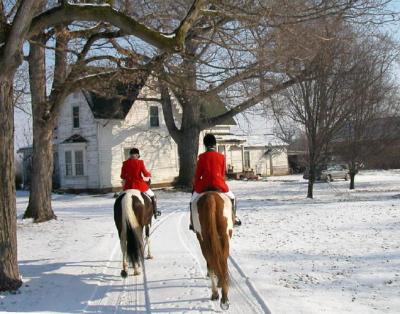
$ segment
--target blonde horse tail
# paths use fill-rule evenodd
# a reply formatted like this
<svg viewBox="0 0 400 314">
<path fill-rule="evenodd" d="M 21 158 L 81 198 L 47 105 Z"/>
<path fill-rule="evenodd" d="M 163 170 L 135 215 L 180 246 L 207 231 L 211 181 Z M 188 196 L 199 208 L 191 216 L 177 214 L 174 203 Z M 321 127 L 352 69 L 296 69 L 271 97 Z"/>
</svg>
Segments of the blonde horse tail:
<svg viewBox="0 0 400 314">
<path fill-rule="evenodd" d="M 139 264 L 140 260 L 142 256 L 142 242 L 140 239 L 137 231 L 140 227 L 134 212 L 134 208 L 137 206 L 143 206 L 137 198 L 129 193 L 126 194 L 122 201 L 122 241 L 126 240 L 127 246 L 127 255 L 132 265 Z"/>
</svg>

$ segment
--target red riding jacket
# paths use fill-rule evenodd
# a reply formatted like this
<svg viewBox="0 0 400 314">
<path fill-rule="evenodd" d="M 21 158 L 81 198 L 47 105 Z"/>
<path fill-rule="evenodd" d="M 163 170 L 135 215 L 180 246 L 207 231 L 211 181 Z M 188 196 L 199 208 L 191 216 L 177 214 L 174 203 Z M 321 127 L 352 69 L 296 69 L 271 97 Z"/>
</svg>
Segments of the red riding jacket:
<svg viewBox="0 0 400 314">
<path fill-rule="evenodd" d="M 210 188 L 214 188 L 218 189 L 222 192 L 228 192 L 229 188 L 225 182 L 225 159 L 224 155 L 214 151 L 207 151 L 199 155 L 194 178 L 194 192 L 201 193 Z"/>
<path fill-rule="evenodd" d="M 151 173 L 145 168 L 143 160 L 135 159 L 129 159 L 123 162 L 121 172 L 121 178 L 125 180 L 124 187 L 123 185 L 123 190 L 132 189 L 137 189 L 143 192 L 147 191 L 149 188 L 148 184 L 143 180 L 143 176 L 150 177 Z"/>
</svg>

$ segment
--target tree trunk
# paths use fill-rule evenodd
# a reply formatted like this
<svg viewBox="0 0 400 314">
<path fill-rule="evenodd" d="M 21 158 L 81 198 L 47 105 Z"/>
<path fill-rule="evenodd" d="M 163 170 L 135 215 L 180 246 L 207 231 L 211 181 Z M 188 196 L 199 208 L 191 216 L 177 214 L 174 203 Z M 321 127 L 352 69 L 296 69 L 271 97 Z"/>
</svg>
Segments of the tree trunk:
<svg viewBox="0 0 400 314">
<path fill-rule="evenodd" d="M 352 190 L 355 188 L 355 177 L 356 173 L 355 171 L 351 171 L 349 172 L 350 176 L 350 185 L 349 189 Z"/>
<path fill-rule="evenodd" d="M 29 69 L 32 105 L 33 129 L 33 140 L 32 173 L 29 202 L 28 207 L 24 214 L 24 218 L 33 218 L 35 222 L 43 222 L 56 218 L 51 205 L 52 178 L 53 166 L 53 151 L 52 146 L 54 125 L 51 121 L 49 104 L 46 100 L 45 50 L 38 45 L 31 44 L 29 58 Z M 40 42 L 40 35 L 33 39 Z"/>
<path fill-rule="evenodd" d="M 180 186 L 189 188 L 192 187 L 193 178 L 194 176 L 197 159 L 199 143 L 200 130 L 196 128 L 192 128 L 190 129 L 185 129 L 185 132 L 180 134 L 179 139 L 177 142 L 178 147 L 179 161 L 179 175 L 177 185 Z"/>
<path fill-rule="evenodd" d="M 51 207 L 52 180 L 53 164 L 53 150 L 52 145 L 53 131 L 39 123 L 36 120 L 33 124 L 33 132 L 34 136 L 33 140 L 32 173 L 29 202 L 28 206 L 24 214 L 24 218 L 33 218 L 35 222 L 42 222 L 57 218 Z"/>
<path fill-rule="evenodd" d="M 16 222 L 15 178 L 14 157 L 14 134 L 13 97 L 12 92 L 13 76 L 10 76 L 0 82 L 0 227 L 0 291 L 15 290 L 21 286 L 22 282 L 20 278 L 17 260 L 17 245 Z"/>
<path fill-rule="evenodd" d="M 313 187 L 315 180 L 316 179 L 311 179 L 311 178 L 310 176 L 308 183 L 307 199 L 308 198 L 313 198 Z"/>
<path fill-rule="evenodd" d="M 315 182 L 316 174 L 316 168 L 314 163 L 310 163 L 309 166 L 309 176 L 308 185 L 307 198 L 313 198 L 313 186 Z"/>
</svg>

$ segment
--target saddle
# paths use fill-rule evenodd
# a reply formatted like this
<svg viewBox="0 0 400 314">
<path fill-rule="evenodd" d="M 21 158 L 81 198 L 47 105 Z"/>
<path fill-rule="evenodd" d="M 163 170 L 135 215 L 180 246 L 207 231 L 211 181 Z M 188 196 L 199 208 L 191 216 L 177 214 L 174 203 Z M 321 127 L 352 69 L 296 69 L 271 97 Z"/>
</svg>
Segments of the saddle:
<svg viewBox="0 0 400 314">
<path fill-rule="evenodd" d="M 141 191 L 141 195 L 144 201 L 146 198 L 152 205 L 152 201 L 150 197 L 150 195 L 149 197 L 146 193 L 142 192 Z"/>
<path fill-rule="evenodd" d="M 146 198 L 150 203 L 151 205 L 151 209 L 153 210 L 153 214 L 155 219 L 159 216 L 161 215 L 161 213 L 157 208 L 156 200 L 155 197 L 151 197 L 147 194 L 145 192 L 141 192 L 141 195 L 144 201 L 145 201 Z"/>
<path fill-rule="evenodd" d="M 205 192 L 217 192 L 221 193 L 222 191 L 218 188 L 212 187 L 208 187 L 204 190 L 203 194 Z"/>
</svg>

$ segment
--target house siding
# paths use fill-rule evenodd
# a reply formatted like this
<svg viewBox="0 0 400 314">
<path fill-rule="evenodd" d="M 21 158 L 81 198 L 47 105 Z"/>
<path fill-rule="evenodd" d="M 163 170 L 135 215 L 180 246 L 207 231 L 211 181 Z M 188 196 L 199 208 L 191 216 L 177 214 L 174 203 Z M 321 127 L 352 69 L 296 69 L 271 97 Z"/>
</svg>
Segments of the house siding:
<svg viewBox="0 0 400 314">
<path fill-rule="evenodd" d="M 57 131 L 56 143 L 58 144 L 57 149 L 59 160 L 59 170 L 60 188 L 66 188 L 76 189 L 87 188 L 99 188 L 98 154 L 97 131 L 97 124 L 94 119 L 93 115 L 82 92 L 76 92 L 68 96 L 60 110 Z M 84 176 L 72 177 L 65 176 L 65 151 L 70 150 L 76 150 L 79 149 L 84 149 Z M 88 141 L 85 143 L 63 143 L 66 139 L 75 134 L 79 134 Z M 73 128 L 73 118 L 72 111 L 74 106 L 79 106 L 80 128 Z"/>
<path fill-rule="evenodd" d="M 264 147 L 244 147 L 245 151 L 249 151 L 250 155 L 250 166 L 256 174 L 263 176 L 279 175 L 283 175 L 288 174 L 289 170 L 288 164 L 287 149 L 283 147 L 277 147 L 273 148 L 272 156 L 270 153 L 266 154 L 268 148 Z M 272 162 L 272 167 L 270 166 Z"/>
<path fill-rule="evenodd" d="M 160 184 L 171 183 L 178 174 L 178 157 L 176 144 L 169 135 L 165 123 L 162 113 L 162 109 L 159 103 L 146 101 L 136 101 L 132 107 L 124 121 L 108 120 L 99 120 L 98 123 L 99 144 L 98 148 L 100 157 L 99 162 L 101 188 L 116 187 L 121 187 L 120 171 L 122 164 L 125 159 L 124 154 L 124 150 L 136 147 L 140 150 L 141 158 L 144 162 L 147 168 L 152 174 L 152 184 Z M 159 127 L 150 127 L 150 106 L 157 106 L 159 109 Z M 150 97 L 153 97 L 148 89 L 144 88 L 141 93 L 143 93 Z"/>
<path fill-rule="evenodd" d="M 71 191 L 116 191 L 122 188 L 120 173 L 122 164 L 125 159 L 125 152 L 135 146 L 140 150 L 141 158 L 152 175 L 152 184 L 158 186 L 166 186 L 171 184 L 179 174 L 179 160 L 177 146 L 169 134 L 165 123 L 161 106 L 158 102 L 139 100 L 135 101 L 124 120 L 95 119 L 85 97 L 82 92 L 76 92 L 68 97 L 60 110 L 55 142 L 57 148 L 61 189 Z M 246 146 L 245 140 L 231 135 L 229 125 L 223 125 L 201 132 L 199 142 L 199 153 L 205 152 L 202 140 L 205 133 L 213 132 L 217 137 L 217 146 L 224 147 L 223 152 L 226 157 L 226 166 L 233 166 L 233 172 L 243 172 L 243 150 L 250 151 L 250 166 L 256 174 L 264 176 L 270 175 L 287 174 L 288 170 L 287 152 L 285 148 L 276 149 L 272 155 L 265 154 L 267 150 L 266 146 Z M 82 150 L 84 159 L 84 176 L 66 176 L 65 154 L 68 150 L 73 151 Z M 150 127 L 150 109 L 153 105 L 157 107 L 159 116 L 159 127 Z M 144 87 L 139 94 L 139 98 L 150 97 L 159 98 L 160 96 L 154 88 Z M 73 127 L 73 106 L 79 106 L 80 125 L 78 129 Z M 62 143 L 74 134 L 80 134 L 87 142 L 75 143 Z M 177 119 L 176 123 L 179 128 L 182 111 L 177 103 L 174 107 L 174 114 Z M 218 138 L 223 139 L 218 143 Z M 232 138 L 230 143 L 228 138 Z"/>
</svg>

